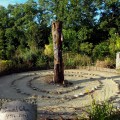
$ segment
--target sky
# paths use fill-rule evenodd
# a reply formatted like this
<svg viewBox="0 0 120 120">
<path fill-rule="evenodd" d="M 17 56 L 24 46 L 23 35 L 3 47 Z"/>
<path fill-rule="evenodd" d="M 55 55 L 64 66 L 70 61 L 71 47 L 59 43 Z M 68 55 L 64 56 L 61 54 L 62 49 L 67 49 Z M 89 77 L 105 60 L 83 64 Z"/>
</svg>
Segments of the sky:
<svg viewBox="0 0 120 120">
<path fill-rule="evenodd" d="M 10 4 L 23 3 L 24 3 L 28 0 L 0 0 L 0 5 L 4 6 L 5 7 L 6 7 Z"/>
</svg>

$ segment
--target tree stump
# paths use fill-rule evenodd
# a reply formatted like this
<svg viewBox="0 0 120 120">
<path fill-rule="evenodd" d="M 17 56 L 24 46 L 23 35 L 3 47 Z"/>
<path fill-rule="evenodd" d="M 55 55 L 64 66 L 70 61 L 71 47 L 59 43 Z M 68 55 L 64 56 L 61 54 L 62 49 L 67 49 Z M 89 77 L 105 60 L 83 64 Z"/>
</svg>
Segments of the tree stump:
<svg viewBox="0 0 120 120">
<path fill-rule="evenodd" d="M 52 33 L 53 43 L 54 57 L 54 75 L 53 79 L 54 83 L 56 83 L 63 84 L 64 78 L 64 70 L 63 66 L 62 53 L 62 43 L 63 39 L 62 32 L 62 22 L 60 21 L 56 21 L 52 23 Z"/>
</svg>

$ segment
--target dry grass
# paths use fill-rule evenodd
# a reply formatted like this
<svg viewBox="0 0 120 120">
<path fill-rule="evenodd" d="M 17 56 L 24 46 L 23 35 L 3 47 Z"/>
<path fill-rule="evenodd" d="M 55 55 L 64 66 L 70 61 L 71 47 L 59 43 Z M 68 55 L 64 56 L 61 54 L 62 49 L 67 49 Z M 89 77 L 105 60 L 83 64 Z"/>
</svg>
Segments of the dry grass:
<svg viewBox="0 0 120 120">
<path fill-rule="evenodd" d="M 111 59 L 107 57 L 103 60 L 97 60 L 95 65 L 96 67 L 109 68 L 114 68 L 115 66 L 115 61 L 111 60 Z"/>
<path fill-rule="evenodd" d="M 45 78 L 45 82 L 49 84 L 53 81 L 53 75 L 46 75 Z"/>
</svg>

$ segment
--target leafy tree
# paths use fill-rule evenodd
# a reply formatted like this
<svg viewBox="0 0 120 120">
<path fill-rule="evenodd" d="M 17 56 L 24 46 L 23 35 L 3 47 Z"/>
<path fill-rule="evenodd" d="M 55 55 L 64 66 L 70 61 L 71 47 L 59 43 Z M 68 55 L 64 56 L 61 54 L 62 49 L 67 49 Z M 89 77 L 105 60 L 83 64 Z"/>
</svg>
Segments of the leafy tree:
<svg viewBox="0 0 120 120">
<path fill-rule="evenodd" d="M 112 35 L 109 39 L 109 44 L 110 42 L 109 47 L 110 54 L 112 59 L 115 59 L 116 55 L 116 53 L 120 51 L 120 36 L 116 33 L 117 34 L 112 34 Z"/>
<path fill-rule="evenodd" d="M 102 42 L 98 44 L 98 46 L 97 44 L 93 50 L 93 54 L 94 60 L 99 59 L 100 60 L 104 60 L 104 57 L 108 57 L 109 55 L 109 43 L 107 42 Z"/>
<path fill-rule="evenodd" d="M 80 46 L 80 52 L 81 54 L 85 54 L 90 56 L 92 54 L 92 50 L 93 46 L 92 43 L 84 42 L 85 43 L 81 43 Z"/>
<path fill-rule="evenodd" d="M 75 30 L 69 29 L 67 30 L 63 29 L 63 34 L 64 38 L 63 43 L 63 50 L 66 51 L 71 51 L 75 52 L 78 47 L 77 42 L 77 34 Z"/>
<path fill-rule="evenodd" d="M 7 40 L 6 42 L 5 32 L 8 24 L 8 13 L 7 9 L 2 6 L 0 6 L 0 59 L 6 59 L 6 44 Z"/>
<path fill-rule="evenodd" d="M 116 52 L 120 51 L 120 4 L 119 0 L 95 0 L 97 1 L 91 0 L 39 0 L 36 2 L 33 0 L 28 0 L 26 3 L 22 4 L 9 5 L 7 9 L 6 7 L 0 6 L 0 59 L 7 59 L 20 58 L 24 60 L 26 59 L 31 60 L 35 62 L 37 54 L 41 54 L 44 56 L 43 52 L 45 48 L 45 44 L 49 44 L 50 48 L 52 44 L 51 33 L 50 34 L 51 26 L 51 22 L 54 20 L 59 20 L 63 21 L 63 38 L 64 36 L 63 45 L 63 51 L 66 52 L 70 51 L 75 53 L 84 54 L 91 56 L 91 53 L 95 59 L 102 59 L 106 56 L 112 57 L 109 59 L 115 59 Z M 39 58 L 43 61 L 45 59 Z M 51 39 L 51 41 L 48 40 L 48 38 Z M 46 60 L 48 58 L 45 56 Z M 24 54 L 24 56 L 21 55 Z"/>
</svg>

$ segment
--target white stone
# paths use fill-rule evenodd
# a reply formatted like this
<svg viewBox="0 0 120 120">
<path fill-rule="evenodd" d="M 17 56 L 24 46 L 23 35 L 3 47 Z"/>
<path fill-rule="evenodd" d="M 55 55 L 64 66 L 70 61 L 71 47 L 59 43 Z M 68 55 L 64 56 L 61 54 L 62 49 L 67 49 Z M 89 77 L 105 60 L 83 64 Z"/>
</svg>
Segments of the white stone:
<svg viewBox="0 0 120 120">
<path fill-rule="evenodd" d="M 120 52 L 119 52 L 117 53 L 116 54 L 116 69 L 120 69 Z"/>
<path fill-rule="evenodd" d="M 75 89 L 78 89 L 79 87 L 80 86 L 75 86 Z"/>
<path fill-rule="evenodd" d="M 96 89 L 94 88 L 90 89 L 93 91 Z"/>
<path fill-rule="evenodd" d="M 78 94 L 81 96 L 85 94 L 83 93 Z"/>
<path fill-rule="evenodd" d="M 94 89 L 97 89 L 97 86 L 95 86 Z"/>
<path fill-rule="evenodd" d="M 74 95 L 74 97 L 79 97 L 79 95 Z"/>
</svg>

